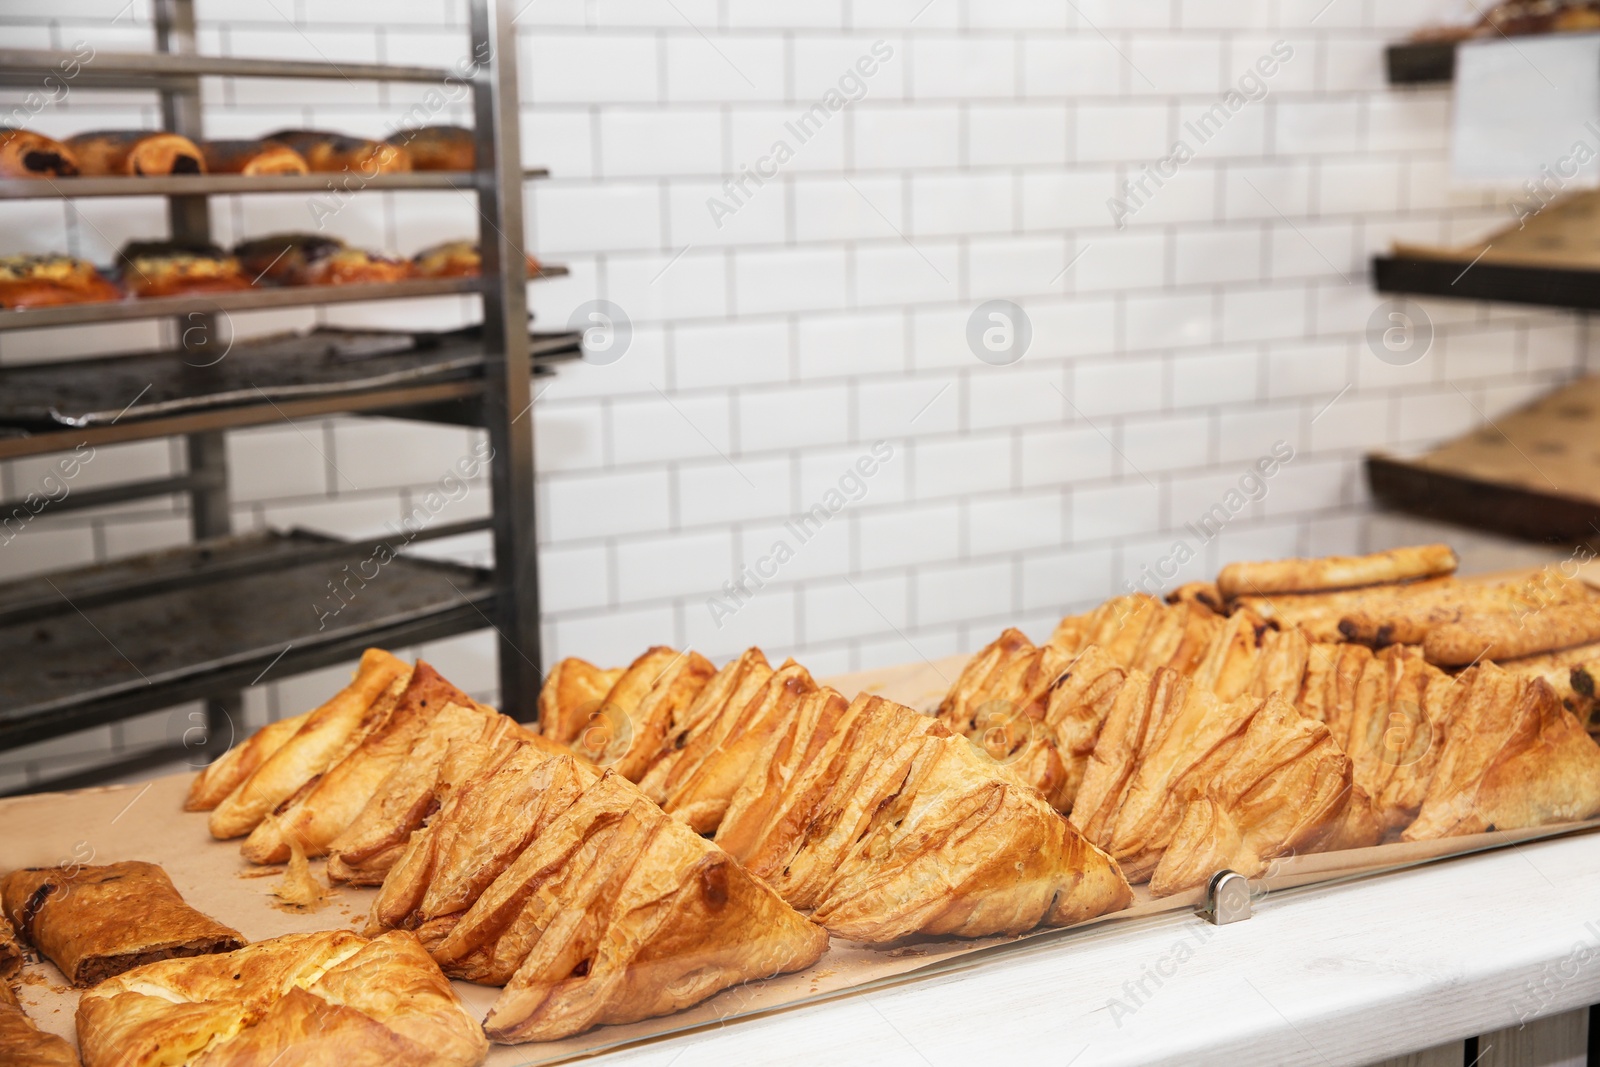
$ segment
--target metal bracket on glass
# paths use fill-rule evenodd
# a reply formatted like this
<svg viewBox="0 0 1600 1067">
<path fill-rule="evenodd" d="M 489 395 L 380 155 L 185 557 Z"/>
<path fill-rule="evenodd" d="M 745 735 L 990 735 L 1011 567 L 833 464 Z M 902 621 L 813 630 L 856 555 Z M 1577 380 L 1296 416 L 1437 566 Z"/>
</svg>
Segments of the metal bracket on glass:
<svg viewBox="0 0 1600 1067">
<path fill-rule="evenodd" d="M 1214 925 L 1224 925 L 1245 920 L 1251 917 L 1251 893 L 1248 881 L 1244 876 L 1231 870 L 1223 870 L 1214 875 L 1208 884 L 1204 903 L 1197 913 Z"/>
</svg>

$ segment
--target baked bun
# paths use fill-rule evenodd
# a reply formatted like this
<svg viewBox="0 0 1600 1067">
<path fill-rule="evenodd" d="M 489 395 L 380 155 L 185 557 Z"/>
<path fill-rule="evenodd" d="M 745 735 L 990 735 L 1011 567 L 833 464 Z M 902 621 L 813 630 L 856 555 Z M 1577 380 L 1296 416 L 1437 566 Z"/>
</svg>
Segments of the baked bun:
<svg viewBox="0 0 1600 1067">
<path fill-rule="evenodd" d="M 110 301 L 122 298 L 122 292 L 90 263 L 63 255 L 19 255 L 0 258 L 0 308 L 24 308 Z"/>
<path fill-rule="evenodd" d="M 319 173 L 351 171 L 369 177 L 382 173 L 410 172 L 413 168 L 410 153 L 406 148 L 387 143 L 322 131 L 289 129 L 273 133 L 266 139 L 287 144 L 303 157 L 311 171 Z"/>
<path fill-rule="evenodd" d="M 130 242 L 119 255 L 123 270 L 123 283 L 131 295 L 143 298 L 245 290 L 251 287 L 250 277 L 244 274 L 237 259 L 211 244 L 188 245 L 172 242 Z"/>
<path fill-rule="evenodd" d="M 411 258 L 413 276 L 429 278 L 462 277 L 477 277 L 481 272 L 481 252 L 476 242 L 462 240 L 442 243 L 423 250 Z M 542 269 L 539 262 L 533 255 L 526 255 L 526 270 L 531 277 Z"/>
<path fill-rule="evenodd" d="M 403 148 L 409 152 L 413 171 L 471 171 L 475 165 L 475 141 L 473 131 L 459 126 L 426 126 L 400 131 L 388 139 L 388 143 Z"/>
<path fill-rule="evenodd" d="M 203 142 L 201 146 L 207 171 L 211 173 L 249 175 L 302 175 L 310 172 L 306 162 L 293 148 L 281 142 L 268 140 L 214 140 Z"/>
<path fill-rule="evenodd" d="M 191 140 L 176 134 L 154 131 L 96 131 L 75 136 L 66 143 L 76 156 L 80 172 L 86 176 L 157 176 L 204 173 L 206 169 L 201 150 Z"/>
<path fill-rule="evenodd" d="M 68 177 L 79 175 L 79 165 L 75 153 L 66 145 L 40 134 L 26 130 L 0 126 L 0 177 Z"/>
</svg>

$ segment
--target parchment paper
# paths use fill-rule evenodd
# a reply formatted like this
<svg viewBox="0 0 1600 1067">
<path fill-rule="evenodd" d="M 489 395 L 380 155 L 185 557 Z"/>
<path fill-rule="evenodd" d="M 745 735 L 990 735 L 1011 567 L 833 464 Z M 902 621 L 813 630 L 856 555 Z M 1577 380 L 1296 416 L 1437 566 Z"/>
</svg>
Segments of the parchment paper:
<svg viewBox="0 0 1600 1067">
<path fill-rule="evenodd" d="M 341 887 L 319 911 L 305 912 L 278 903 L 271 890 L 281 879 L 282 867 L 256 868 L 239 857 L 238 842 L 217 842 L 207 834 L 207 815 L 180 810 L 190 776 L 179 774 L 148 783 L 0 800 L 0 871 L 18 867 L 141 859 L 162 864 L 190 904 L 255 940 L 287 933 L 336 928 L 361 929 L 376 890 Z M 985 963 L 1023 947 L 1071 952 L 1070 942 L 1088 930 L 1196 908 L 1204 894 L 1197 890 L 1152 901 L 1140 885 L 1134 907 L 1069 929 L 1036 931 L 1016 938 L 938 939 L 888 948 L 872 948 L 835 939 L 826 955 L 808 971 L 735 987 L 685 1012 L 633 1024 L 600 1028 L 559 1042 L 493 1047 L 487 1061 L 490 1065 L 548 1064 L 878 986 Z M 1296 857 L 1277 862 L 1257 884 L 1262 893 L 1318 884 L 1550 836 L 1600 829 L 1600 818 L 1584 823 Z M 830 679 L 847 696 L 866 688 L 926 711 L 948 687 L 966 657 Z M 78 996 L 52 964 L 33 957 L 26 968 L 19 996 L 29 1014 L 44 1029 L 75 1041 L 74 1015 Z M 470 1009 L 482 1017 L 500 990 L 456 981 L 455 986 Z M 314 872 L 325 882 L 322 862 L 313 862 Z"/>
</svg>

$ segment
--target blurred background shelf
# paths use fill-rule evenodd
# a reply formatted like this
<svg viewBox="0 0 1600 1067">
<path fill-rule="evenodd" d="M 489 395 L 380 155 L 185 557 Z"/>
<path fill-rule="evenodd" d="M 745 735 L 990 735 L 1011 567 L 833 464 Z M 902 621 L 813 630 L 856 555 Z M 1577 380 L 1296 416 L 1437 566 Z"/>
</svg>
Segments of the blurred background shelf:
<svg viewBox="0 0 1600 1067">
<path fill-rule="evenodd" d="M 1445 84 L 1454 81 L 1457 43 L 1452 41 L 1398 42 L 1387 46 L 1385 53 L 1387 77 L 1391 85 Z"/>
<path fill-rule="evenodd" d="M 1528 266 L 1391 255 L 1374 256 L 1373 271 L 1375 285 L 1379 292 L 1471 300 L 1486 300 L 1587 311 L 1600 310 L 1600 270 Z"/>
<path fill-rule="evenodd" d="M 322 172 L 302 175 L 251 175 L 219 174 L 156 176 L 48 178 L 0 178 L 0 200 L 97 198 L 101 197 L 264 194 L 338 191 L 341 195 L 355 191 L 476 190 L 477 173 L 469 171 L 422 171 L 405 173 L 383 173 L 369 176 Z M 549 178 L 548 168 L 524 168 L 522 175 L 526 181 Z"/>
</svg>

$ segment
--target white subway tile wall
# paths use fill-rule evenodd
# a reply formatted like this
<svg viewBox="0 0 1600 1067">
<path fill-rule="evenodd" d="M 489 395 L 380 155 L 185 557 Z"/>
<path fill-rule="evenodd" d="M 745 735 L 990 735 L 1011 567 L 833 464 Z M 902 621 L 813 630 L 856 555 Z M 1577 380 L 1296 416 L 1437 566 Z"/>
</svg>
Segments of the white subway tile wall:
<svg viewBox="0 0 1600 1067">
<path fill-rule="evenodd" d="M 1136 583 L 1204 576 L 1232 558 L 1371 549 L 1419 533 L 1370 511 L 1360 463 L 1368 450 L 1428 445 L 1584 371 L 1590 346 L 1582 317 L 1460 302 L 1425 302 L 1437 336 L 1427 356 L 1404 368 L 1378 361 L 1365 339 L 1375 309 L 1366 260 L 1396 237 L 1434 241 L 1471 236 L 1509 216 L 1491 194 L 1449 188 L 1446 90 L 1388 88 L 1381 73 L 1383 44 L 1456 6 L 1448 0 L 1081 0 L 1077 4 L 1026 0 L 527 0 L 518 12 L 525 161 L 555 173 L 527 187 L 529 248 L 573 268 L 573 278 L 529 290 L 541 323 L 559 326 L 589 299 L 612 300 L 633 322 L 631 346 L 615 364 L 571 366 L 539 391 L 535 410 L 546 653 L 621 664 L 652 643 L 690 644 L 720 658 L 755 642 L 826 674 L 973 649 L 1013 621 L 1041 634 L 1058 617 Z M 476 439 L 461 430 L 344 417 L 231 434 L 236 522 L 370 534 L 399 519 Z M 463 0 L 201 0 L 202 48 L 224 54 L 450 64 L 468 52 Z M 438 121 L 470 122 L 466 101 L 429 98 L 422 86 L 208 80 L 208 130 L 240 137 L 295 123 L 380 136 L 418 103 Z M 0 578 L 91 562 L 184 540 L 182 498 L 41 517 L 0 552 Z M 121 201 L 4 206 L 5 251 L 65 249 L 104 260 L 121 240 L 161 230 L 159 204 Z M 450 192 L 356 196 L 324 222 L 330 232 L 400 253 L 476 227 L 470 201 Z M 0 30 L 13 45 L 149 49 L 148 1 L 5 5 Z M 190 707 L 0 756 L 0 789 L 82 765 L 187 723 Z M 27 122 L 51 134 L 158 121 L 151 97 L 77 89 Z M 470 300 L 239 317 L 246 333 L 348 321 L 452 325 L 472 315 Z M 0 335 L 0 364 L 60 358 L 155 343 L 156 328 Z M 986 366 L 967 339 L 977 305 L 996 298 L 1022 305 L 1032 341 L 1019 363 Z M 224 238 L 318 225 L 305 199 L 219 199 L 214 224 Z M 477 695 L 495 697 L 492 635 L 477 634 L 416 649 Z M 340 667 L 297 679 L 266 679 L 249 694 L 249 723 L 300 711 L 339 683 Z M 94 480 L 181 470 L 182 449 L 160 443 L 100 452 Z M 1219 529 L 1194 527 L 1280 441 L 1295 451 Z M 49 464 L 0 464 L 0 497 L 23 493 Z M 480 537 L 430 549 L 483 563 L 489 545 Z M 447 518 L 482 514 L 488 493 L 481 484 Z M 1176 572 L 1169 562 L 1181 542 L 1195 558 Z"/>
</svg>

